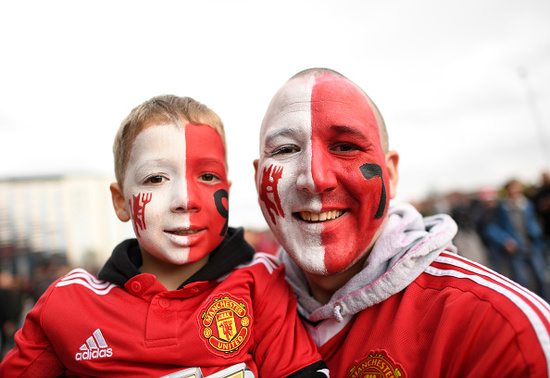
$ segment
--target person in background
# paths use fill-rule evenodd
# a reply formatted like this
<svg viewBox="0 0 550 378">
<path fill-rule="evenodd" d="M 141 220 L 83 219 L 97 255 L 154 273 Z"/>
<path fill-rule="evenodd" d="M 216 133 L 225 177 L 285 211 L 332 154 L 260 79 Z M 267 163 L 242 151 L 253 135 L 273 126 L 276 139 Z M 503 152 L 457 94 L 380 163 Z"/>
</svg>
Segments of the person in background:
<svg viewBox="0 0 550 378">
<path fill-rule="evenodd" d="M 540 220 L 547 249 L 550 244 L 550 172 L 544 171 L 541 176 L 541 183 L 537 190 L 533 199 L 534 204 L 536 212 Z"/>
<path fill-rule="evenodd" d="M 508 257 L 512 276 L 514 280 L 523 286 L 528 286 L 533 279 L 537 287 L 536 292 L 548 301 L 546 275 L 545 244 L 541 228 L 538 222 L 532 202 L 524 196 L 522 183 L 515 179 L 511 179 L 504 185 L 505 197 L 499 201 L 493 225 L 490 230 L 492 240 L 497 243 L 504 255 Z"/>
<path fill-rule="evenodd" d="M 399 154 L 389 148 L 388 136 L 382 116 L 372 100 L 355 83 L 331 69 L 315 68 L 300 72 L 287 81 L 271 100 L 261 126 L 259 158 L 254 162 L 259 202 L 266 220 L 282 247 L 280 257 L 284 263 L 287 277 L 298 299 L 298 310 L 334 377 L 547 377 L 550 370 L 550 306 L 537 295 L 481 265 L 457 255 L 452 240 L 457 230 L 455 222 L 447 215 L 436 215 L 424 218 L 409 204 L 390 204 L 397 191 Z"/>
</svg>

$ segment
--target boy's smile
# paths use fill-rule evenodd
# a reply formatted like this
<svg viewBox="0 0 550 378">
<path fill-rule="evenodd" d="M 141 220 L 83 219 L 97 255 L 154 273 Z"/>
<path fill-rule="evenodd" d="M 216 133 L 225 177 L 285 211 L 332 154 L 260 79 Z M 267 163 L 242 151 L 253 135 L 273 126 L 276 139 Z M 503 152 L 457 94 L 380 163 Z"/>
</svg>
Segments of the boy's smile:
<svg viewBox="0 0 550 378">
<path fill-rule="evenodd" d="M 227 220 L 227 194 L 229 187 L 226 173 L 225 152 L 223 141 L 217 132 L 209 126 L 188 124 L 183 127 L 172 124 L 153 125 L 148 127 L 139 134 L 134 143 L 128 164 L 124 186 L 124 194 L 131 219 L 143 253 L 151 255 L 158 259 L 174 264 L 181 265 L 199 261 L 219 245 L 225 235 Z"/>
</svg>

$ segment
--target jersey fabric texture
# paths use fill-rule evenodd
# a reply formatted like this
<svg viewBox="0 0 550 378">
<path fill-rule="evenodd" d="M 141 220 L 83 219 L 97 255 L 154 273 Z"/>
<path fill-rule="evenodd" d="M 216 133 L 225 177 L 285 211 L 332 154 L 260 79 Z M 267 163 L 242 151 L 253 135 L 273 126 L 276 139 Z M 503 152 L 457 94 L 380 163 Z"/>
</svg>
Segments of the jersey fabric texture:
<svg viewBox="0 0 550 378">
<path fill-rule="evenodd" d="M 550 346 L 550 309 L 548 304 L 535 294 L 485 267 L 456 254 L 452 241 L 457 229 L 453 220 L 445 214 L 424 218 L 409 204 L 390 207 L 388 223 L 378 239 L 361 272 L 335 293 L 328 304 L 322 305 L 310 296 L 303 273 L 283 250 L 281 257 L 287 267 L 287 276 L 298 299 L 298 309 L 334 377 L 545 377 L 549 376 Z"/>
<path fill-rule="evenodd" d="M 213 251 L 207 264 L 177 290 L 167 291 L 152 274 L 140 273 L 141 256 L 137 239 L 129 239 L 120 244 L 100 272 L 98 278 L 81 269 L 74 270 L 51 285 L 28 315 L 23 327 L 16 335 L 16 347 L 10 351 L 0 366 L 0 377 L 56 377 L 63 374 L 69 377 L 107 376 L 112 377 L 158 377 L 191 367 L 200 367 L 202 375 L 207 376 L 243 362 L 255 377 L 308 376 L 324 376 L 317 373 L 327 366 L 321 361 L 315 345 L 303 327 L 296 313 L 296 303 L 290 288 L 284 279 L 284 270 L 277 266 L 274 258 L 262 253 L 255 254 L 251 246 L 244 241 L 242 229 L 231 229 L 219 247 Z"/>
</svg>

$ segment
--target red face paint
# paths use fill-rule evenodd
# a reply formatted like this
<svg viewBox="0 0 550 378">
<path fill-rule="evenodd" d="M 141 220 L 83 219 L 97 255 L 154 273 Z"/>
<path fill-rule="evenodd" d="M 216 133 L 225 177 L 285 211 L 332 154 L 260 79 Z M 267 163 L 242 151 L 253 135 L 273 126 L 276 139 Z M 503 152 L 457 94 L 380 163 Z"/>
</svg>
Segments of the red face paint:
<svg viewBox="0 0 550 378">
<path fill-rule="evenodd" d="M 190 228 L 205 234 L 196 244 L 191 245 L 189 259 L 195 261 L 209 253 L 220 244 L 227 230 L 228 214 L 228 193 L 229 187 L 226 174 L 225 155 L 225 149 L 220 136 L 213 128 L 207 125 L 199 125 L 187 124 L 186 129 L 186 141 L 187 149 L 186 153 L 187 169 L 186 173 L 188 196 L 188 206 L 190 210 L 197 209 L 190 212 Z"/>
<path fill-rule="evenodd" d="M 325 265 L 328 272 L 340 271 L 359 258 L 369 246 L 383 220 L 388 200 L 385 193 L 386 181 L 388 176 L 377 123 L 374 113 L 364 93 L 345 79 L 329 75 L 323 75 L 317 79 L 312 91 L 311 101 L 312 147 L 311 170 L 314 183 L 321 194 L 322 210 L 345 209 L 346 213 L 338 225 L 327 222 L 321 235 L 322 243 L 325 247 Z"/>
<path fill-rule="evenodd" d="M 283 167 L 279 167 L 272 165 L 263 169 L 260 187 L 260 200 L 264 202 L 264 205 L 268 212 L 273 223 L 276 223 L 276 217 L 274 216 L 284 217 L 277 186 L 279 179 L 282 177 Z"/>
</svg>

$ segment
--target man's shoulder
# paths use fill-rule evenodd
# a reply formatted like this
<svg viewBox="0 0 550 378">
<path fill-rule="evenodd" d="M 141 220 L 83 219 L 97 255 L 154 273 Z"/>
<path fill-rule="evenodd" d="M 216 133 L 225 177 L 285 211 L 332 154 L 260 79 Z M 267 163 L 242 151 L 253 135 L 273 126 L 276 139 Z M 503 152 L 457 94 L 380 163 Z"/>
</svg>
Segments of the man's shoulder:
<svg viewBox="0 0 550 378">
<path fill-rule="evenodd" d="M 457 310 L 466 316 L 480 307 L 486 307 L 497 313 L 509 324 L 524 325 L 530 324 L 547 339 L 550 331 L 550 305 L 534 293 L 507 278 L 476 262 L 452 253 L 444 252 L 438 256 L 415 282 L 419 286 L 434 292 L 430 299 L 434 301 L 444 301 L 449 304 L 454 303 L 460 303 L 463 308 Z"/>
</svg>

